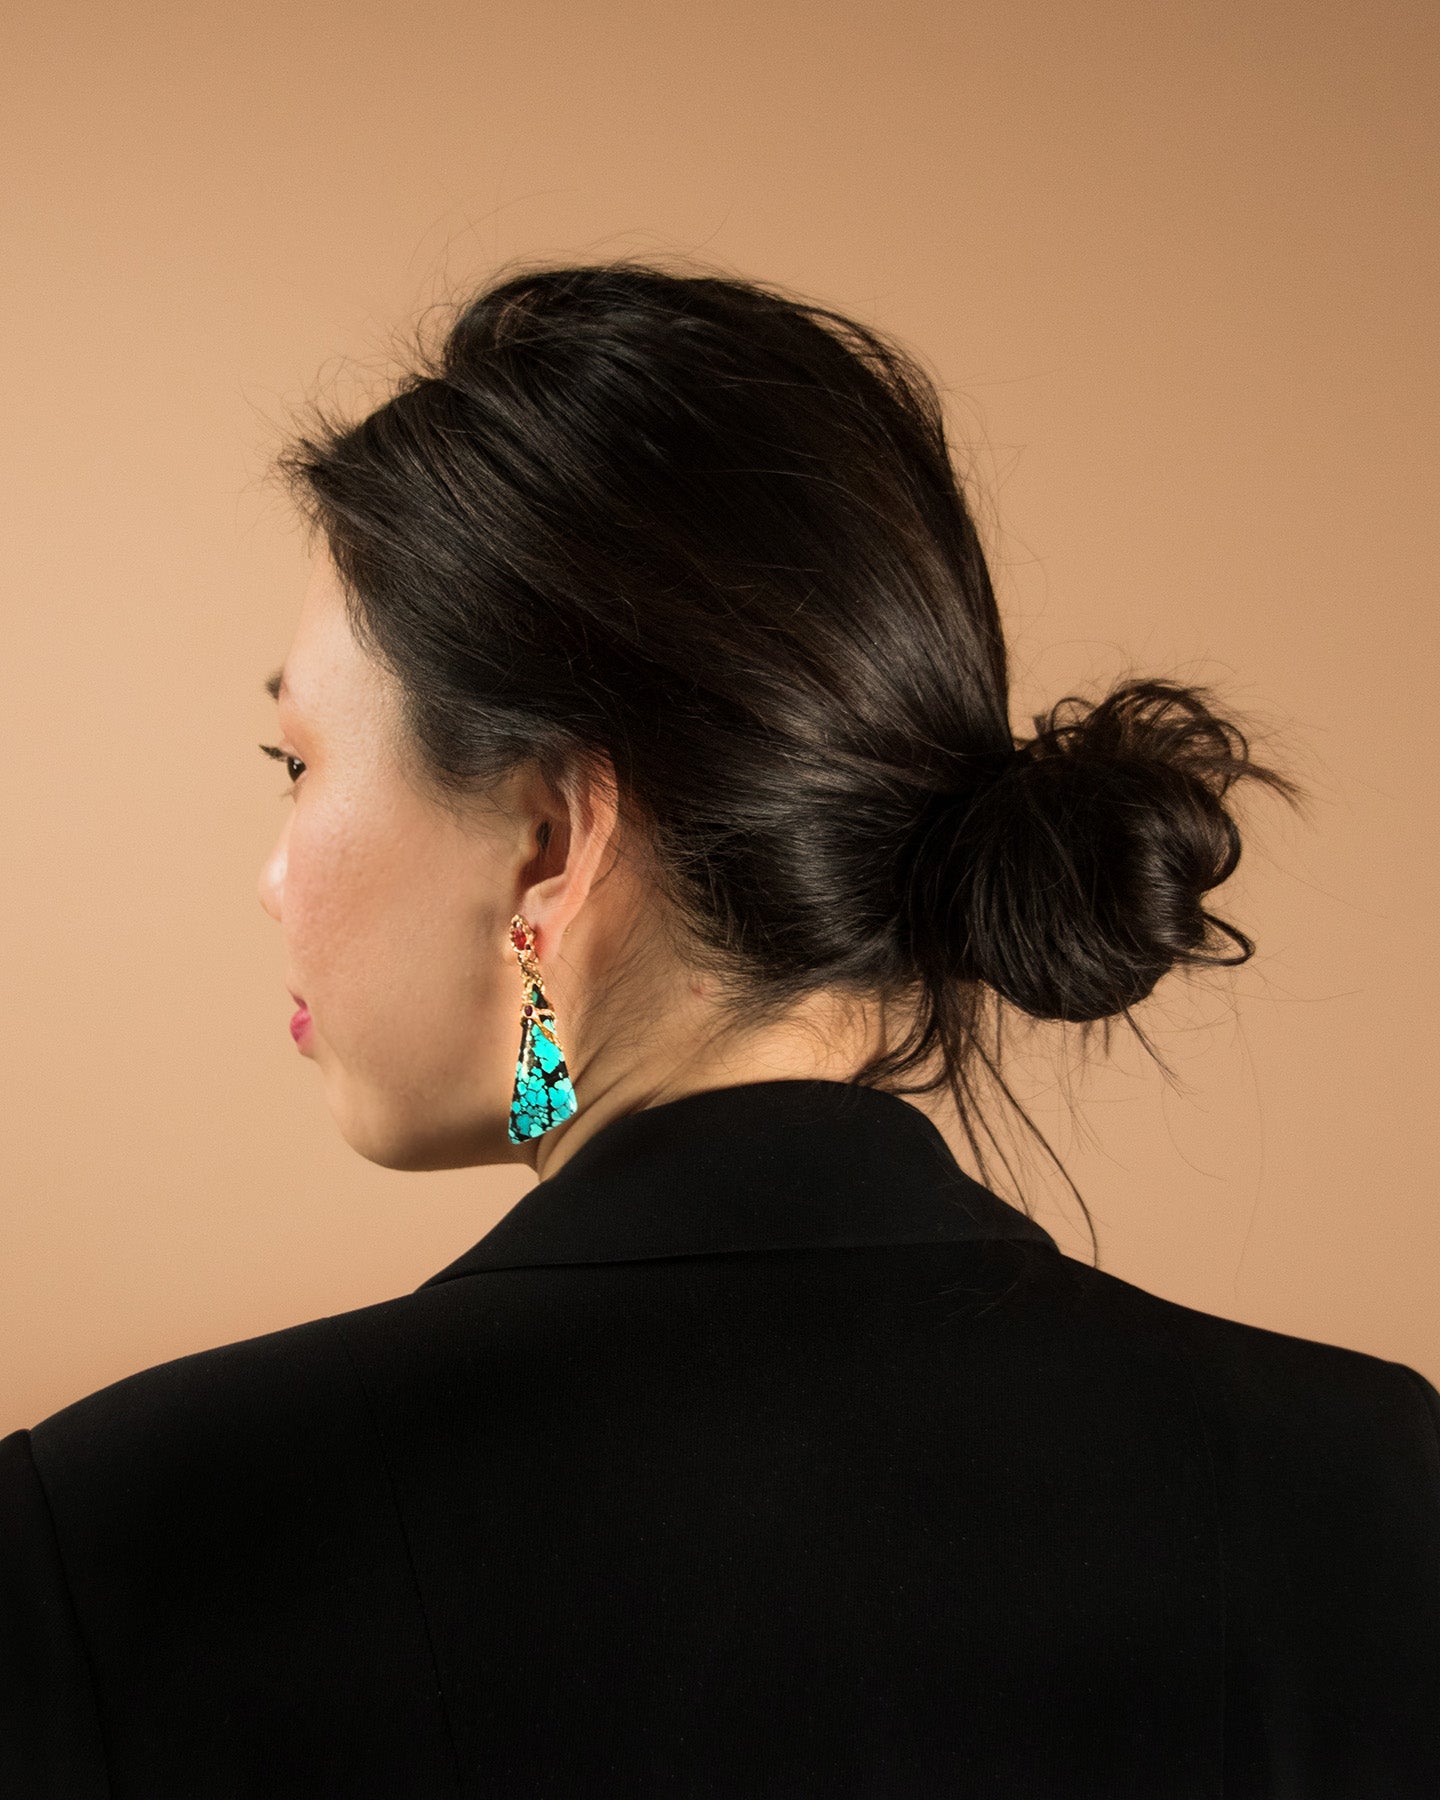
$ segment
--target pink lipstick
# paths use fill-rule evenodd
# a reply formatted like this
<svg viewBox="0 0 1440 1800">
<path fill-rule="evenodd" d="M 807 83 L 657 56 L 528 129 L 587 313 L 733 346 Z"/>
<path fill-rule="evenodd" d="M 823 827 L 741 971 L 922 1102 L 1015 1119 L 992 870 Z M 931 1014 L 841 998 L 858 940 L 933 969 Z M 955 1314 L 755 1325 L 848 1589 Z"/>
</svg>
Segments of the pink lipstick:
<svg viewBox="0 0 1440 1800">
<path fill-rule="evenodd" d="M 307 1006 L 303 1002 L 290 1020 L 290 1032 L 295 1042 L 303 1048 L 308 1041 L 311 1031 L 311 1016 Z"/>
</svg>

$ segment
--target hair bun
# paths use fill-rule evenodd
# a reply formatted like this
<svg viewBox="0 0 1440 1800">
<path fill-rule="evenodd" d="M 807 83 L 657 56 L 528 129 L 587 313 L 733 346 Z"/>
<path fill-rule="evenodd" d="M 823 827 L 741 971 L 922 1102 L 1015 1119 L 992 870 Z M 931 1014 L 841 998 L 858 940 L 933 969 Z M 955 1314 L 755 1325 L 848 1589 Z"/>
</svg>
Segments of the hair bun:
<svg viewBox="0 0 1440 1800">
<path fill-rule="evenodd" d="M 1213 710 L 1207 691 L 1159 680 L 1127 681 L 1094 706 L 1072 694 L 1035 719 L 1036 735 L 1016 751 L 967 760 L 978 774 L 960 795 L 934 796 L 913 841 L 905 908 L 912 956 L 921 971 L 984 984 L 1036 1019 L 1091 1021 L 1120 1013 L 1146 998 L 1176 965 L 1233 965 L 1247 960 L 1255 947 L 1242 931 L 1204 910 L 1202 897 L 1233 873 L 1241 852 L 1239 832 L 1223 799 L 1235 781 L 1248 776 L 1291 794 L 1288 780 L 1252 762 L 1244 733 Z"/>
</svg>

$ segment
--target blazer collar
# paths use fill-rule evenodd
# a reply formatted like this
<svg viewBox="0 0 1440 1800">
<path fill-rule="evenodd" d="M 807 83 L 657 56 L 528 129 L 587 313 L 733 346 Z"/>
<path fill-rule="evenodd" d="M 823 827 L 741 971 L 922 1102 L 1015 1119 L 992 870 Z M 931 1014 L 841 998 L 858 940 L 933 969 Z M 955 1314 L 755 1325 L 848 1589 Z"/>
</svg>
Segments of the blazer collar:
<svg viewBox="0 0 1440 1800">
<path fill-rule="evenodd" d="M 1059 1247 L 1042 1227 L 961 1170 L 939 1129 L 915 1105 L 895 1095 L 841 1080 L 764 1080 L 694 1093 L 613 1119 L 580 1146 L 555 1173 L 530 1188 L 478 1243 L 420 1285 L 424 1287 L 482 1271 L 526 1266 L 614 1262 L 780 1249 L 1018 1239 Z"/>
</svg>

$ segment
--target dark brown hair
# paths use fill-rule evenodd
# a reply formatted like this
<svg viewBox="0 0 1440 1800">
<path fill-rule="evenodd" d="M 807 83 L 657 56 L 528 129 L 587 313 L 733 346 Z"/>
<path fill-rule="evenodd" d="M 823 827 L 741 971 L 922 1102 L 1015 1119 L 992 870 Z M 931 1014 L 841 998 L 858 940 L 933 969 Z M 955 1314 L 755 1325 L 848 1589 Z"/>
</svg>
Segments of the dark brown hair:
<svg viewBox="0 0 1440 1800">
<path fill-rule="evenodd" d="M 1244 962 L 1253 943 L 1202 905 L 1241 854 L 1226 794 L 1243 777 L 1298 798 L 1293 782 L 1251 760 L 1246 737 L 1204 690 L 1158 679 L 1124 681 L 1096 704 L 1067 696 L 1017 745 L 1010 729 L 1006 646 L 986 561 L 950 456 L 938 392 L 913 356 L 872 328 L 758 282 L 625 260 L 514 272 L 462 302 L 437 349 L 420 346 L 392 396 L 356 423 L 317 415 L 277 457 L 276 468 L 312 526 L 324 530 L 356 634 L 396 677 L 418 763 L 437 796 L 453 802 L 528 758 L 558 783 L 605 756 L 697 960 L 721 976 L 729 1014 L 741 1025 L 825 985 L 916 1006 L 914 1031 L 856 1078 L 904 1094 L 949 1089 L 985 1180 L 973 1081 L 977 1057 L 1017 1109 L 999 1068 L 1000 1001 L 1034 1018 L 1094 1023 L 1129 1013 L 1174 966 Z"/>
</svg>

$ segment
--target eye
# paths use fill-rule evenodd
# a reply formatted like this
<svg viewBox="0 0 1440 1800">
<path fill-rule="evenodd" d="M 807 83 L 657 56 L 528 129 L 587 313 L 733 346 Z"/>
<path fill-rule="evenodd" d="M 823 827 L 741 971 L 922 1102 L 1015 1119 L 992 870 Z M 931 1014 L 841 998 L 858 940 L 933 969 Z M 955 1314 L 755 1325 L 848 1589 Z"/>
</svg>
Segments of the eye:
<svg viewBox="0 0 1440 1800">
<path fill-rule="evenodd" d="M 302 760 L 284 751 L 281 747 L 263 744 L 258 746 L 265 755 L 286 764 L 292 785 L 284 797 L 288 797 L 293 793 L 294 785 L 300 777 L 295 772 L 296 768 L 303 773 L 306 766 Z"/>
</svg>

